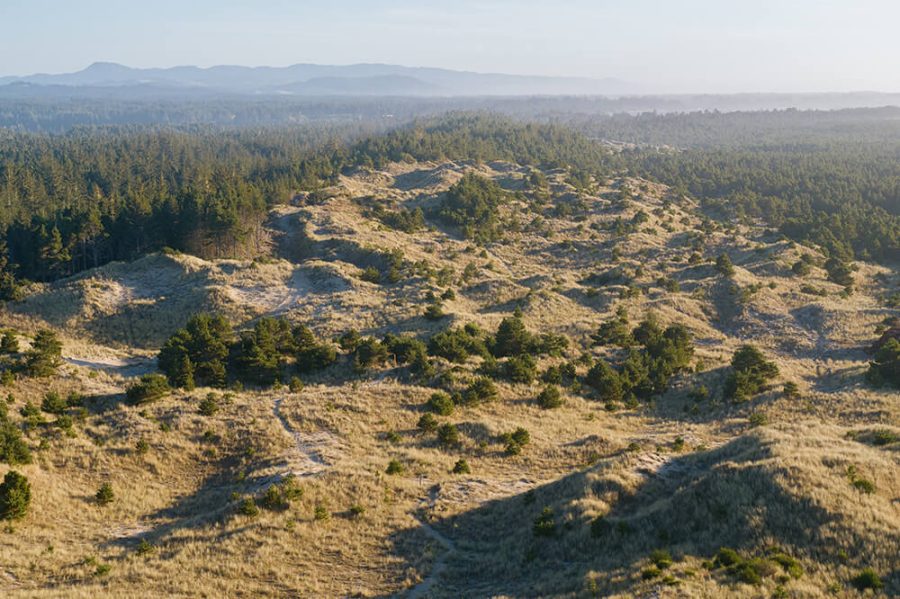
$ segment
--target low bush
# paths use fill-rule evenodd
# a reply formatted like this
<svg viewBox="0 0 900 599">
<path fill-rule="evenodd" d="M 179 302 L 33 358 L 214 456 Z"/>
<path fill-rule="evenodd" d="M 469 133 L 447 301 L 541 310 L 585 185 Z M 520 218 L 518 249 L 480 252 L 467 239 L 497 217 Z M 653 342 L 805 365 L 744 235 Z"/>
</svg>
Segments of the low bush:
<svg viewBox="0 0 900 599">
<path fill-rule="evenodd" d="M 563 399 L 561 394 L 559 388 L 553 385 L 549 385 L 543 389 L 537 398 L 538 405 L 543 409 L 550 409 L 557 408 L 563 405 Z"/>
<path fill-rule="evenodd" d="M 141 377 L 139 381 L 128 387 L 126 393 L 126 397 L 131 403 L 140 404 L 151 402 L 160 399 L 169 393 L 171 389 L 165 376 L 157 374 L 149 374 Z"/>
</svg>

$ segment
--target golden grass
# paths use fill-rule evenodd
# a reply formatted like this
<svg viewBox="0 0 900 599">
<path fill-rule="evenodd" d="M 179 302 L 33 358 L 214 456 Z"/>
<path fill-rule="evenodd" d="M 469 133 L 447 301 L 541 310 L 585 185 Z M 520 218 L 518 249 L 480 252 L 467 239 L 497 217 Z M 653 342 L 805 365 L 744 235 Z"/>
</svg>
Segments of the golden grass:
<svg viewBox="0 0 900 599">
<path fill-rule="evenodd" d="M 543 229 L 509 233 L 509 242 L 482 249 L 435 229 L 406 235 L 364 218 L 355 197 L 369 196 L 412 205 L 429 202 L 470 167 L 515 187 L 526 170 L 512 164 L 396 164 L 382 172 L 348 176 L 325 205 L 279 208 L 273 218 L 285 253 L 301 239 L 316 257 L 298 265 L 285 260 L 206 261 L 186 256 L 152 256 L 130 264 L 115 264 L 41 288 L 29 299 L 0 314 L 0 324 L 28 333 L 48 324 L 62 333 L 69 362 L 51 381 L 22 379 L 11 388 L 13 419 L 27 399 L 37 404 L 48 387 L 96 396 L 73 438 L 47 427 L 28 434 L 36 462 L 15 468 L 30 478 L 34 497 L 30 515 L 4 534 L 0 592 L 12 596 L 381 596 L 401 593 L 422 581 L 442 554 L 446 568 L 429 591 L 440 596 L 554 596 L 558 595 L 759 596 L 775 592 L 775 578 L 751 587 L 700 566 L 723 543 L 750 555 L 778 543 L 800 559 L 807 574 L 782 584 L 794 596 L 818 596 L 870 565 L 887 577 L 896 571 L 898 454 L 895 447 L 874 447 L 846 436 L 848 432 L 897 427 L 900 409 L 894 392 L 869 389 L 862 379 L 874 326 L 888 314 L 879 297 L 898 283 L 891 270 L 863 263 L 857 293 L 845 299 L 818 268 L 801 280 L 789 268 L 803 250 L 743 225 L 735 235 L 710 234 L 705 258 L 727 250 L 736 264 L 735 285 L 761 288 L 743 301 L 707 262 L 689 266 L 683 235 L 700 223 L 691 201 L 655 214 L 668 190 L 635 179 L 610 183 L 645 190 L 624 210 L 613 204 L 614 187 L 598 188 L 585 219 L 546 218 Z M 589 335 L 622 304 L 635 321 L 648 311 L 692 329 L 705 372 L 677 378 L 671 390 L 650 405 L 608 412 L 601 403 L 567 392 L 564 407 L 544 412 L 533 403 L 543 385 L 500 385 L 500 400 L 440 418 L 458 425 L 463 443 L 448 450 L 415 426 L 431 390 L 404 381 L 401 369 L 348 381 L 339 368 L 312 379 L 299 395 L 281 389 L 236 393 L 214 417 L 200 416 L 197 405 L 208 390 L 176 394 L 148 406 L 126 406 L 120 399 L 132 364 L 143 368 L 161 341 L 198 309 L 220 309 L 240 323 L 271 312 L 310 323 L 324 336 L 347 331 L 428 333 L 451 323 L 475 322 L 490 330 L 518 304 L 530 329 L 565 333 L 574 343 L 570 358 L 589 347 Z M 430 282 L 418 276 L 393 287 L 359 281 L 359 254 L 367 248 L 402 249 L 407 259 L 455 269 L 456 298 L 443 304 L 450 317 L 436 324 L 421 317 Z M 732 351 L 748 341 L 758 344 L 780 366 L 781 378 L 799 383 L 802 399 L 788 400 L 774 387 L 749 403 L 733 405 L 718 393 Z M 256 519 L 237 514 L 237 498 L 258 494 L 290 472 L 297 472 L 305 495 L 284 511 L 263 510 Z M 590 293 L 585 278 L 618 265 L 627 267 L 638 285 L 666 276 L 680 281 L 680 293 L 653 287 L 644 295 L 619 300 L 623 285 L 612 284 Z M 650 550 L 666 545 L 676 557 L 673 588 L 640 578 Z M 636 532 L 609 545 L 590 536 L 589 522 L 600 514 L 634 525 Z M 545 542 L 532 535 L 533 520 L 544 505 L 552 506 L 563 534 Z M 645 209 L 650 220 L 624 242 L 614 243 L 608 225 Z M 531 442 L 519 456 L 505 456 L 499 435 L 520 426 L 531 432 Z M 848 465 L 877 486 L 873 495 L 860 494 L 848 481 Z M 91 498 L 103 482 L 112 483 L 117 500 L 102 509 Z M 710 400 L 694 404 L 687 393 L 700 382 L 714 391 Z M 737 507 L 718 525 L 709 499 Z M 422 529 L 427 521 L 454 543 L 450 551 Z M 506 208 L 525 227 L 533 217 L 520 202 Z M 805 282 L 829 290 L 825 298 L 800 293 Z M 470 463 L 471 475 L 450 473 L 461 456 Z M 752 430 L 749 416 L 765 412 L 769 425 Z M 470 261 L 480 269 L 473 281 L 458 280 Z M 569 193 L 560 173 L 549 173 L 554 190 Z M 405 465 L 403 475 L 385 474 L 392 458 Z M 145 556 L 136 551 L 142 538 L 155 547 Z M 315 520 L 317 506 L 332 514 L 327 520 Z M 463 367 L 464 379 L 478 364 Z"/>
</svg>

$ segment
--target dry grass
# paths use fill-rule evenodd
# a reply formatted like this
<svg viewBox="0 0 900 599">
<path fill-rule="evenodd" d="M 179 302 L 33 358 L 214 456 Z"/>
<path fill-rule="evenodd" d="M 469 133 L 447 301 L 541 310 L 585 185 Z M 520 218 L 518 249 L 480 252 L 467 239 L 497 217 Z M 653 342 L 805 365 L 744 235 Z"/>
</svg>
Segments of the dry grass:
<svg viewBox="0 0 900 599">
<path fill-rule="evenodd" d="M 48 426 L 28 433 L 36 461 L 18 468 L 33 482 L 32 514 L 2 535 L 7 557 L 0 569 L 0 591 L 20 596 L 257 596 L 382 596 L 400 593 L 425 579 L 440 554 L 445 567 L 428 592 L 444 596 L 555 596 L 559 595 L 768 596 L 778 583 L 795 596 L 819 596 L 866 565 L 875 567 L 896 592 L 900 486 L 897 447 L 865 444 L 866 431 L 899 426 L 897 394 L 867 388 L 862 377 L 874 328 L 889 313 L 879 298 L 899 284 L 895 272 L 862 263 L 857 293 L 844 298 L 819 268 L 801 280 L 789 268 L 803 250 L 751 226 L 708 235 L 701 264 L 688 264 L 687 234 L 701 224 L 691 201 L 662 206 L 668 190 L 638 180 L 616 181 L 586 197 L 584 216 L 551 218 L 527 228 L 536 215 L 517 201 L 504 210 L 522 226 L 505 242 L 482 249 L 439 229 L 403 234 L 363 216 L 366 196 L 391 205 L 425 206 L 470 168 L 517 189 L 527 171 L 513 164 L 395 164 L 385 171 L 347 176 L 324 204 L 278 208 L 271 222 L 282 255 L 307 260 L 207 261 L 182 255 L 154 255 L 130 264 L 114 264 L 45 287 L 1 315 L 0 324 L 28 333 L 48 324 L 64 335 L 67 364 L 52 381 L 20 380 L 11 388 L 13 418 L 27 399 L 37 404 L 48 387 L 91 394 L 90 411 L 71 438 Z M 142 407 L 123 405 L 120 395 L 130 377 L 145 372 L 159 343 L 198 309 L 216 309 L 242 324 L 267 313 L 311 323 L 324 336 L 356 328 L 374 334 L 403 331 L 424 335 L 452 323 L 476 322 L 489 330 L 519 305 L 531 330 L 564 332 L 574 343 L 570 358 L 589 348 L 589 336 L 620 304 L 636 319 L 651 310 L 664 322 L 683 322 L 693 331 L 705 372 L 678 378 L 670 391 L 649 405 L 609 412 L 601 403 L 567 392 L 564 407 L 544 412 L 533 403 L 542 386 L 500 384 L 500 400 L 440 419 L 458 425 L 462 444 L 449 450 L 415 427 L 431 389 L 406 382 L 401 369 L 348 380 L 342 367 L 312 378 L 300 395 L 277 390 L 237 392 L 210 418 L 198 413 L 202 389 Z M 733 405 L 718 392 L 733 349 L 748 341 L 759 345 L 801 389 L 800 400 L 788 400 L 774 386 L 749 403 Z M 397 249 L 411 262 L 426 262 L 435 270 L 452 267 L 456 298 L 443 303 L 450 316 L 437 324 L 421 317 L 426 295 L 438 287 L 426 277 L 414 276 L 385 287 L 359 280 L 371 249 Z M 751 556 L 776 543 L 800 560 L 806 573 L 801 579 L 748 586 L 699 565 L 724 544 Z M 263 510 L 255 519 L 237 513 L 239 498 L 259 493 L 294 471 L 305 494 L 284 511 Z M 650 550 L 665 546 L 677 558 L 671 572 L 678 587 L 640 579 Z M 622 281 L 592 286 L 590 276 L 622 266 L 633 284 L 648 286 L 648 293 L 622 300 Z M 553 539 L 535 539 L 531 525 L 543 506 L 552 506 L 560 533 Z M 531 432 L 531 442 L 519 456 L 506 456 L 499 435 L 521 426 Z M 601 513 L 633 530 L 597 539 L 590 535 L 590 520 Z M 629 221 L 640 209 L 650 218 L 623 242 L 607 230 L 617 217 Z M 738 268 L 732 282 L 715 274 L 711 259 L 726 250 Z M 846 468 L 852 465 L 877 488 L 868 496 L 851 487 Z M 102 509 L 91 498 L 103 482 L 111 482 L 117 499 Z M 637 199 L 622 209 L 613 199 L 622 184 L 636 190 Z M 554 194 L 573 194 L 560 172 L 551 172 Z M 714 393 L 698 404 L 687 393 L 702 382 Z M 669 292 L 652 283 L 662 276 L 678 280 L 682 291 Z M 423 529 L 423 520 L 453 542 L 450 550 Z M 459 457 L 472 467 L 468 476 L 450 473 Z M 753 430 L 748 418 L 764 412 L 770 424 Z M 803 294 L 803 283 L 827 289 L 826 297 Z M 384 472 L 392 458 L 406 467 L 398 476 Z M 467 263 L 479 268 L 470 281 L 459 280 Z M 155 547 L 148 555 L 137 552 L 141 538 Z M 332 515 L 324 521 L 314 518 L 318 506 Z M 465 379 L 477 364 L 461 369 Z"/>
</svg>

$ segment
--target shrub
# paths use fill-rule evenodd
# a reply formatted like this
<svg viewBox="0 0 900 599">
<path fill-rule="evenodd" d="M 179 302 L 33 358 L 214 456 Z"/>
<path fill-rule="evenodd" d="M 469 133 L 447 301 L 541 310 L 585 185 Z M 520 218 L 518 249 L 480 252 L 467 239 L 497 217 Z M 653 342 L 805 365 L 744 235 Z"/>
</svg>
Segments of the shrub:
<svg viewBox="0 0 900 599">
<path fill-rule="evenodd" d="M 136 442 L 135 448 L 136 452 L 140 455 L 144 455 L 148 452 L 150 447 L 148 442 L 144 439 L 141 439 Z"/>
<path fill-rule="evenodd" d="M 383 365 L 387 360 L 389 355 L 387 347 L 377 339 L 369 337 L 362 340 L 357 346 L 353 355 L 353 367 L 356 372 L 364 372 L 371 368 Z"/>
<path fill-rule="evenodd" d="M 831 257 L 826 262 L 824 266 L 828 274 L 828 279 L 833 282 L 848 288 L 853 285 L 854 281 L 851 268 L 843 261 L 835 257 Z"/>
<path fill-rule="evenodd" d="M 98 505 L 105 506 L 113 502 L 115 497 L 113 489 L 110 483 L 107 482 L 102 484 L 95 495 L 95 499 Z"/>
<path fill-rule="evenodd" d="M 452 473 L 457 474 L 469 474 L 471 471 L 470 467 L 467 461 L 461 458 L 453 465 Z"/>
<path fill-rule="evenodd" d="M 304 389 L 304 385 L 301 379 L 297 376 L 292 376 L 289 382 L 289 390 L 293 393 L 299 393 Z"/>
<path fill-rule="evenodd" d="M 871 568 L 864 568 L 858 575 L 851 579 L 853 586 L 859 590 L 864 591 L 869 589 L 877 591 L 883 589 L 884 584 L 879 575 Z"/>
<path fill-rule="evenodd" d="M 147 555 L 151 553 L 155 550 L 155 547 L 145 539 L 141 539 L 136 549 L 136 553 L 139 555 Z"/>
<path fill-rule="evenodd" d="M 666 569 L 673 564 L 673 560 L 669 552 L 664 549 L 659 549 L 652 551 L 649 557 L 650 561 L 659 569 Z"/>
<path fill-rule="evenodd" d="M 551 409 L 559 407 L 563 404 L 563 399 L 558 387 L 551 385 L 546 386 L 537 397 L 537 404 L 543 409 Z"/>
<path fill-rule="evenodd" d="M 896 338 L 891 338 L 880 347 L 876 351 L 866 376 L 867 380 L 874 385 L 879 386 L 888 384 L 900 389 L 900 341 Z"/>
<path fill-rule="evenodd" d="M 595 335 L 593 336 L 593 340 L 596 345 L 617 345 L 623 347 L 628 347 L 634 343 L 634 339 L 628 326 L 628 316 L 624 307 L 620 307 L 615 318 L 602 324 Z"/>
<path fill-rule="evenodd" d="M 474 380 L 466 389 L 463 395 L 463 399 L 466 404 L 474 404 L 496 400 L 498 393 L 497 388 L 491 380 L 485 377 L 479 377 Z"/>
<path fill-rule="evenodd" d="M 618 401 L 622 399 L 623 393 L 623 385 L 618 373 L 607 363 L 602 360 L 598 360 L 591 368 L 588 372 L 585 381 L 586 383 L 597 391 L 601 400 L 608 401 Z"/>
<path fill-rule="evenodd" d="M 442 308 L 440 304 L 435 303 L 427 306 L 424 312 L 424 317 L 428 320 L 434 321 L 439 320 L 445 317 L 446 315 Z"/>
<path fill-rule="evenodd" d="M 16 333 L 12 331 L 5 331 L 0 342 L 0 354 L 14 354 L 19 352 L 19 341 Z"/>
<path fill-rule="evenodd" d="M 458 429 L 455 424 L 449 423 L 441 424 L 437 429 L 437 435 L 438 441 L 442 446 L 449 447 L 458 445 L 460 441 L 460 437 Z"/>
<path fill-rule="evenodd" d="M 436 418 L 430 413 L 427 413 L 422 415 L 418 421 L 417 426 L 420 430 L 427 432 L 433 432 L 437 430 L 439 424 Z"/>
<path fill-rule="evenodd" d="M 534 343 L 533 336 L 526 330 L 521 311 L 517 308 L 512 316 L 503 319 L 500 324 L 497 331 L 492 349 L 492 353 L 497 357 L 512 356 L 516 356 L 529 351 Z"/>
<path fill-rule="evenodd" d="M 139 381 L 129 386 L 126 392 L 126 397 L 131 403 L 139 404 L 151 402 L 160 399 L 170 392 L 170 388 L 166 377 L 156 374 L 149 374 L 141 377 Z"/>
<path fill-rule="evenodd" d="M 31 456 L 30 451 L 27 445 L 24 441 L 20 430 L 15 424 L 9 421 L 5 417 L 0 420 L 0 462 L 4 462 L 12 465 L 23 464 L 27 464 L 31 462 Z"/>
<path fill-rule="evenodd" d="M 219 409 L 219 401 L 217 397 L 214 393 L 208 393 L 201 401 L 198 406 L 200 414 L 204 416 L 213 416 Z"/>
<path fill-rule="evenodd" d="M 231 324 L 222 315 L 199 314 L 192 317 L 185 326 L 168 339 L 160 351 L 158 358 L 159 367 L 169 378 L 171 384 L 184 384 L 194 379 L 212 386 L 224 386 L 226 382 L 226 366 L 233 337 Z M 191 370 L 189 378 L 185 370 L 185 366 Z"/>
<path fill-rule="evenodd" d="M 381 281 L 381 273 L 377 267 L 373 266 L 367 266 L 360 274 L 359 278 L 363 281 L 375 284 L 379 284 Z"/>
<path fill-rule="evenodd" d="M 517 455 L 521 453 L 523 447 L 530 443 L 530 433 L 525 429 L 519 426 L 514 432 L 501 434 L 501 441 L 505 443 L 505 453 L 508 455 Z"/>
<path fill-rule="evenodd" d="M 722 253 L 717 257 L 715 266 L 717 271 L 721 274 L 729 277 L 734 274 L 734 266 L 730 258 L 726 253 Z"/>
<path fill-rule="evenodd" d="M 331 515 L 330 511 L 326 505 L 322 503 L 317 503 L 314 508 L 314 519 L 317 521 L 325 521 L 330 519 Z"/>
<path fill-rule="evenodd" d="M 452 414 L 454 409 L 454 404 L 450 396 L 444 392 L 435 392 L 430 397 L 425 406 L 431 411 L 442 416 L 448 416 Z"/>
<path fill-rule="evenodd" d="M 26 355 L 26 369 L 31 376 L 40 377 L 46 377 L 54 374 L 62 362 L 61 357 L 62 345 L 55 332 L 45 329 L 37 332 L 31 348 Z"/>
<path fill-rule="evenodd" d="M 245 497 L 239 502 L 237 510 L 241 515 L 249 517 L 255 517 L 259 515 L 259 509 L 252 497 Z"/>
<path fill-rule="evenodd" d="M 41 402 L 41 409 L 50 414 L 61 414 L 66 411 L 68 405 L 65 399 L 60 394 L 55 391 L 49 391 L 44 394 L 44 398 Z"/>
<path fill-rule="evenodd" d="M 749 420 L 751 427 L 757 427 L 764 426 L 768 423 L 768 419 L 766 414 L 762 412 L 755 412 L 750 415 Z"/>
<path fill-rule="evenodd" d="M 447 224 L 461 228 L 465 237 L 481 243 L 495 240 L 502 236 L 502 230 L 500 226 L 498 208 L 505 200 L 506 194 L 498 184 L 491 180 L 473 173 L 467 173 L 464 177 L 450 188 L 442 200 L 435 216 Z"/>
<path fill-rule="evenodd" d="M 795 382 L 789 381 L 784 383 L 783 388 L 783 393 L 786 398 L 791 399 L 798 399 L 800 396 L 799 386 Z"/>
<path fill-rule="evenodd" d="M 484 334 L 474 323 L 461 328 L 449 328 L 435 334 L 430 340 L 428 346 L 428 352 L 434 356 L 442 357 L 452 362 L 463 363 L 472 355 L 487 356 L 488 352 L 484 339 Z"/>
<path fill-rule="evenodd" d="M 393 475 L 402 474 L 405 469 L 403 465 L 400 461 L 396 459 L 391 459 L 387 467 L 385 472 L 389 475 Z"/>
<path fill-rule="evenodd" d="M 293 339 L 294 353 L 296 360 L 296 368 L 301 372 L 309 372 L 326 368 L 337 360 L 337 351 L 331 343 L 319 340 L 307 326 L 300 324 L 293 328 L 291 334 Z M 347 351 L 355 351 L 362 339 L 354 329 L 341 336 L 340 341 L 341 348 Z"/>
<path fill-rule="evenodd" d="M 737 401 L 743 401 L 748 399 L 759 392 L 765 383 L 778 375 L 778 367 L 772 362 L 766 361 L 759 349 L 751 345 L 743 345 L 734 353 L 731 364 L 732 371 L 726 380 L 725 387 L 726 395 Z"/>
<path fill-rule="evenodd" d="M 23 475 L 13 470 L 6 472 L 2 483 L 0 483 L 0 519 L 9 520 L 21 519 L 27 515 L 31 499 L 31 488 L 28 479 Z"/>
<path fill-rule="evenodd" d="M 506 376 L 511 382 L 517 383 L 530 384 L 537 375 L 536 364 L 534 358 L 527 354 L 510 357 L 505 364 L 504 368 Z"/>
<path fill-rule="evenodd" d="M 809 274 L 811 270 L 810 265 L 805 261 L 801 259 L 794 263 L 791 268 L 792 272 L 797 276 L 805 276 Z"/>
<path fill-rule="evenodd" d="M 719 549 L 714 559 L 714 564 L 720 567 L 729 567 L 739 563 L 743 560 L 736 551 L 732 549 L 723 547 Z"/>
<path fill-rule="evenodd" d="M 549 506 L 545 506 L 542 510 L 539 516 L 535 519 L 533 527 L 533 534 L 537 537 L 551 537 L 555 535 L 556 531 L 556 527 L 553 510 Z"/>
</svg>

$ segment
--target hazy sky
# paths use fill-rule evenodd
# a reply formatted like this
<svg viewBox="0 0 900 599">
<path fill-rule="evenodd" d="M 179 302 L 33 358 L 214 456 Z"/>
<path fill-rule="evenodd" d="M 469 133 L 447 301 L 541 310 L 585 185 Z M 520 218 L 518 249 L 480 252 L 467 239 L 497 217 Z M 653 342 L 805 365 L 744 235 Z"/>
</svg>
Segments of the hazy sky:
<svg viewBox="0 0 900 599">
<path fill-rule="evenodd" d="M 0 0 L 0 75 L 76 71 L 95 61 L 112 61 L 140 67 L 196 64 L 286 65 L 301 62 L 332 64 L 379 62 L 493 72 L 621 78 L 644 86 L 648 91 L 816 91 L 869 90 L 900 91 L 900 0 L 885 0 L 379 0 Z"/>
</svg>

